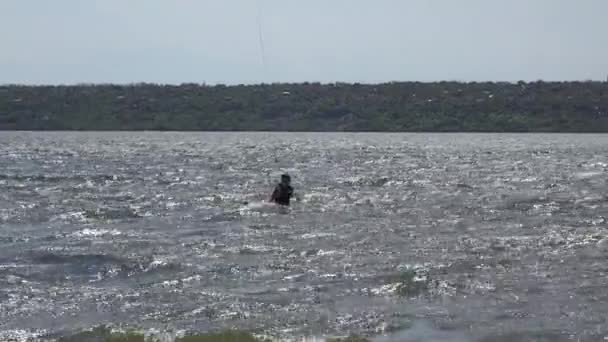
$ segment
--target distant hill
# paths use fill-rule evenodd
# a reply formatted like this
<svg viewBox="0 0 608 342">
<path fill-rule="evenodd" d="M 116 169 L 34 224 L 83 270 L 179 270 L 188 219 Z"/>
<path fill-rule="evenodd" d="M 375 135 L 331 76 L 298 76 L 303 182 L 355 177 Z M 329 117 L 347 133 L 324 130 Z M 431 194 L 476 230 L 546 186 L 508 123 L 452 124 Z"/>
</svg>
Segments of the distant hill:
<svg viewBox="0 0 608 342">
<path fill-rule="evenodd" d="M 541 82 L 530 83 L 471 83 L 443 82 L 433 83 L 403 82 L 372 85 L 356 84 L 321 84 L 315 83 L 225 86 L 210 86 L 194 84 L 170 85 L 141 84 L 127 85 L 28 86 L 10 85 L 0 86 L 0 130 L 198 130 L 337 131 L 389 131 L 546 132 L 608 132 L 608 82 Z"/>
</svg>

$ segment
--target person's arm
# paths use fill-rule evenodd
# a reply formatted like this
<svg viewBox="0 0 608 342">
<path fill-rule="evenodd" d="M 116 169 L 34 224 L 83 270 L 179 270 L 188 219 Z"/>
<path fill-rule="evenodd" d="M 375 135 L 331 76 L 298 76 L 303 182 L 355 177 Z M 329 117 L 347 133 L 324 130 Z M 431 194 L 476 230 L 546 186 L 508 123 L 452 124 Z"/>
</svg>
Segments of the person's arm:
<svg viewBox="0 0 608 342">
<path fill-rule="evenodd" d="M 273 192 L 272 191 L 271 197 L 269 201 L 270 202 L 274 202 L 278 196 L 279 192 L 279 188 L 277 187 L 276 186 Z"/>
<path fill-rule="evenodd" d="M 298 193 L 296 193 L 293 189 L 293 187 L 290 191 L 291 193 L 291 197 L 293 197 L 297 202 L 301 201 L 301 198 Z"/>
</svg>

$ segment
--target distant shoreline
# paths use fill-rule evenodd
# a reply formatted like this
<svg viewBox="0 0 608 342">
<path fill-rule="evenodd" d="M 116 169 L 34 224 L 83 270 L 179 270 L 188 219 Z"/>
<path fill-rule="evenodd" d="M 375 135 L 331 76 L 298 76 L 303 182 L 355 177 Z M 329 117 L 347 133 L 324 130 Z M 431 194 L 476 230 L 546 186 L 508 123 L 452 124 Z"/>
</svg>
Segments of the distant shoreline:
<svg viewBox="0 0 608 342">
<path fill-rule="evenodd" d="M 601 135 L 608 134 L 608 131 L 604 132 L 577 132 L 571 131 L 567 132 L 553 131 L 527 131 L 523 132 L 495 131 L 418 131 L 271 131 L 223 130 L 210 131 L 198 130 L 126 130 L 47 130 L 43 129 L 33 130 L 24 130 L 0 129 L 0 133 L 4 132 L 7 133 L 126 133 L 146 133 L 181 134 L 194 134 L 198 133 L 205 134 L 212 134 L 231 133 L 236 134 L 240 133 L 247 134 L 261 134 L 265 133 L 274 134 L 356 134 L 401 135 L 415 134 L 418 135 L 430 134 L 447 135 L 472 134 L 481 135 L 503 134 L 516 135 L 536 135 L 540 134 L 553 135 Z"/>
<path fill-rule="evenodd" d="M 373 84 L 345 83 L 285 83 L 252 85 L 210 86 L 198 84 L 165 85 L 147 84 L 117 85 L 72 85 L 50 86 L 8 85 L 0 86 L 0 130 L 30 131 L 179 132 L 296 132 L 397 133 L 608 133 L 608 82 L 591 81 L 581 82 L 503 82 L 400 82 Z"/>
</svg>

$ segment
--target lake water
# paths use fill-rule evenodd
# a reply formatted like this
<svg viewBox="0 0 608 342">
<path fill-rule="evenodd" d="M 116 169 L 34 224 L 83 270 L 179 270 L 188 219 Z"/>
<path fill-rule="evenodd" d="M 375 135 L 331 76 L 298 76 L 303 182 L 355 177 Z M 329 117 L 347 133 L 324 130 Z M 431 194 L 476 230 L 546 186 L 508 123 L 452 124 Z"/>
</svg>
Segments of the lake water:
<svg viewBox="0 0 608 342">
<path fill-rule="evenodd" d="M 356 333 L 372 336 L 394 333 L 397 341 L 596 341 L 608 336 L 608 240 L 607 217 L 608 135 L 395 134 L 184 133 L 58 133 L 0 132 L 0 339 L 59 335 L 103 324 L 122 324 L 160 331 L 206 331 L 232 327 L 279 336 L 318 336 Z M 264 203 L 282 171 L 290 173 L 301 200 L 285 211 Z M 425 289 L 404 298 L 395 291 L 401 274 L 410 272 L 427 281 Z"/>
</svg>

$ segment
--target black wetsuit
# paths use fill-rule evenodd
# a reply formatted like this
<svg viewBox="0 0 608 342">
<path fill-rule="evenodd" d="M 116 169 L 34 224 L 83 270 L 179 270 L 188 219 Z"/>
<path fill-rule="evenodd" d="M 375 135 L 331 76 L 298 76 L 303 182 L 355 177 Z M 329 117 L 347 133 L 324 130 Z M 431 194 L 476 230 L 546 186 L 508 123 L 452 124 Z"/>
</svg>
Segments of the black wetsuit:
<svg viewBox="0 0 608 342">
<path fill-rule="evenodd" d="M 278 184 L 274 191 L 272 195 L 272 201 L 273 201 L 278 204 L 288 206 L 290 205 L 290 200 L 293 195 L 293 189 L 290 185 Z"/>
</svg>

